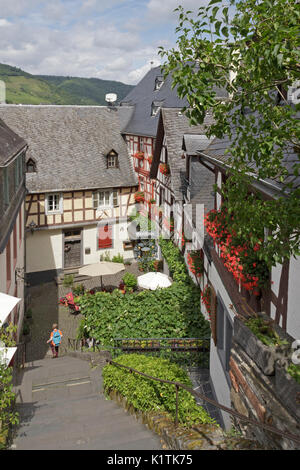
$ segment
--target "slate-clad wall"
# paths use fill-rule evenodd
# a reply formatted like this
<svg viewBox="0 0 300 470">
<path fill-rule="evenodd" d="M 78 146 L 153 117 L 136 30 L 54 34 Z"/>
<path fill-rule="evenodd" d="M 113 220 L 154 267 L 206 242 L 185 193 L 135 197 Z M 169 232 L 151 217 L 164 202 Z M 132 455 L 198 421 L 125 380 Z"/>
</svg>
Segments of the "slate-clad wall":
<svg viewBox="0 0 300 470">
<path fill-rule="evenodd" d="M 300 426 L 299 403 L 296 403 L 297 397 L 297 392 L 292 390 L 292 386 L 288 385 L 286 391 L 284 391 L 283 381 L 279 381 L 281 370 L 279 358 L 276 362 L 275 375 L 265 375 L 253 359 L 246 353 L 244 348 L 239 343 L 239 339 L 236 331 L 231 350 L 230 368 L 231 388 L 230 396 L 231 398 L 231 407 L 240 413 L 250 418 L 273 426 L 281 431 L 291 433 L 300 437 Z M 253 426 L 234 418 L 234 425 L 248 438 L 256 438 L 265 449 L 299 449 L 299 444 L 275 434 L 264 430 L 257 426 Z M 296 387 L 298 387 L 294 381 L 289 381 Z"/>
</svg>

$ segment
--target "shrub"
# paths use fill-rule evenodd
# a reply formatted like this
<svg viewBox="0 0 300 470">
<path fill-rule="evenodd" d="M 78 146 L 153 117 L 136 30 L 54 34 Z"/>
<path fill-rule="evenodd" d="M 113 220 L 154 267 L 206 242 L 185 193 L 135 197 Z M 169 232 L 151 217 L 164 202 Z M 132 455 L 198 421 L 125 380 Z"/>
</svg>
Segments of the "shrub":
<svg viewBox="0 0 300 470">
<path fill-rule="evenodd" d="M 81 297 L 78 302 L 84 318 L 87 332 L 90 336 L 104 345 L 114 345 L 114 338 L 155 338 L 173 338 L 210 337 L 210 325 L 201 313 L 200 304 L 200 292 L 187 273 L 184 261 L 177 247 L 171 242 L 163 240 L 163 252 L 176 280 L 168 289 L 147 290 L 125 296 L 117 289 L 111 295 L 100 291 L 91 296 L 87 294 Z"/>
<path fill-rule="evenodd" d="M 111 261 L 115 263 L 124 263 L 124 259 L 122 255 L 119 252 L 118 255 L 113 256 L 112 260 Z"/>
<path fill-rule="evenodd" d="M 84 290 L 84 285 L 82 284 L 80 284 L 76 286 L 72 289 L 74 296 L 79 296 L 84 294 L 85 288 Z"/>
<path fill-rule="evenodd" d="M 291 377 L 293 377 L 295 381 L 297 381 L 300 385 L 300 365 L 298 364 L 292 364 L 294 363 L 290 364 L 288 368 L 287 367 L 287 371 Z"/>
<path fill-rule="evenodd" d="M 135 289 L 137 286 L 137 279 L 135 275 L 127 272 L 124 276 L 123 279 L 124 284 L 127 290 L 128 289 Z"/>
<path fill-rule="evenodd" d="M 63 286 L 66 287 L 71 288 L 73 286 L 74 282 L 74 276 L 70 274 L 71 275 L 68 275 L 64 276 L 63 282 Z"/>
<path fill-rule="evenodd" d="M 23 327 L 23 335 L 25 336 L 29 335 L 30 331 L 30 328 L 28 323 L 26 322 L 24 322 Z"/>
<path fill-rule="evenodd" d="M 32 319 L 32 310 L 30 307 L 26 312 L 25 316 L 26 316 L 27 319 Z"/>
<path fill-rule="evenodd" d="M 108 395 L 110 391 L 116 391 L 126 398 L 128 403 L 132 405 L 137 409 L 144 412 L 166 412 L 170 417 L 174 419 L 176 415 L 176 399 L 175 386 L 170 384 L 161 383 L 128 371 L 119 367 L 112 365 L 108 365 L 103 368 L 104 389 Z M 155 357 L 146 356 L 139 354 L 127 354 L 117 357 L 116 362 L 133 368 L 143 373 L 159 378 L 182 383 L 191 388 L 193 388 L 192 384 L 186 372 L 181 368 L 168 360 Z M 189 426 L 197 424 L 216 423 L 203 408 L 197 405 L 193 396 L 186 390 L 179 388 L 178 394 L 179 398 L 178 417 L 180 423 Z"/>
<path fill-rule="evenodd" d="M 160 238 L 159 242 L 162 252 L 163 256 L 167 262 L 172 277 L 176 282 L 183 283 L 187 285 L 191 285 L 193 284 L 189 275 L 185 264 L 184 259 L 178 247 L 175 246 L 171 240 Z"/>
</svg>

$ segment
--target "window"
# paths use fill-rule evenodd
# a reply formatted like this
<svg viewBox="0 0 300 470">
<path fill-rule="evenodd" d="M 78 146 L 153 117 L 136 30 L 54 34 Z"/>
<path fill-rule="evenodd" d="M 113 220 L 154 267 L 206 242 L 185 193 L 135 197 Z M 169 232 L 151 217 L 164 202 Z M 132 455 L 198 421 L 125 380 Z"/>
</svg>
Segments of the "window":
<svg viewBox="0 0 300 470">
<path fill-rule="evenodd" d="M 151 116 L 156 116 L 159 111 L 161 106 L 162 106 L 163 102 L 161 101 L 154 101 L 153 103 L 152 101 L 151 110 Z"/>
<path fill-rule="evenodd" d="M 217 351 L 226 375 L 229 382 L 229 364 L 231 344 L 233 331 L 233 326 L 229 315 L 224 306 L 222 301 L 218 296 L 217 309 Z"/>
<path fill-rule="evenodd" d="M 117 168 L 118 166 L 118 154 L 113 150 L 111 150 L 107 156 L 107 168 Z"/>
<path fill-rule="evenodd" d="M 163 77 L 161 76 L 157 76 L 159 77 L 156 77 L 155 81 L 155 85 L 154 90 L 156 91 L 160 89 L 164 82 Z"/>
<path fill-rule="evenodd" d="M 159 205 L 162 206 L 165 202 L 165 190 L 164 188 L 160 188 L 159 199 Z"/>
<path fill-rule="evenodd" d="M 36 164 L 34 160 L 30 158 L 27 162 L 26 165 L 26 172 L 28 173 L 32 173 L 36 172 Z"/>
<path fill-rule="evenodd" d="M 61 194 L 57 193 L 52 193 L 54 194 L 48 194 L 46 197 L 46 202 L 47 214 L 56 213 L 62 213 L 62 198 Z"/>
<path fill-rule="evenodd" d="M 116 190 L 110 191 L 112 190 L 107 190 L 105 191 L 99 191 L 93 192 L 93 208 L 95 209 L 107 207 L 116 207 L 119 205 L 118 196 L 118 191 Z"/>
</svg>

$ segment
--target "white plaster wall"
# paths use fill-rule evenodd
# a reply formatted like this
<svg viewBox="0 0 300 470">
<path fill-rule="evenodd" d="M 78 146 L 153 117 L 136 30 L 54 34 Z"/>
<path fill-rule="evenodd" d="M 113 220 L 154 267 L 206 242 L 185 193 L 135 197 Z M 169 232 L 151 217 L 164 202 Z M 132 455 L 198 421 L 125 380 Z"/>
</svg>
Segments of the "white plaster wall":
<svg viewBox="0 0 300 470">
<path fill-rule="evenodd" d="M 217 401 L 226 406 L 231 407 L 230 394 L 230 385 L 227 380 L 224 370 L 218 355 L 216 346 L 214 344 L 213 340 L 211 340 L 210 367 L 210 374 L 214 389 L 217 397 Z M 221 298 L 232 322 L 234 321 L 234 315 L 230 306 L 232 302 L 213 263 L 209 267 L 208 275 L 217 295 Z M 226 428 L 230 428 L 230 418 L 227 413 L 222 412 L 223 417 Z"/>
<path fill-rule="evenodd" d="M 62 269 L 63 254 L 62 251 L 62 231 L 58 229 L 56 230 L 41 230 L 33 232 L 27 232 L 26 237 L 26 272 L 28 273 L 44 271 L 58 269 Z"/>
<path fill-rule="evenodd" d="M 290 258 L 289 280 L 288 297 L 287 322 L 287 331 L 290 335 L 296 339 L 300 339 L 300 317 L 299 313 L 300 297 L 300 258 Z M 272 289 L 276 296 L 278 296 L 282 265 L 278 264 L 277 266 L 272 269 Z M 275 319 L 276 307 L 271 302 L 271 317 Z"/>
<path fill-rule="evenodd" d="M 289 283 L 288 298 L 288 306 L 287 327 L 287 331 L 290 335 L 296 339 L 300 339 L 300 314 L 299 310 L 300 306 L 300 258 L 298 257 L 297 259 L 293 258 L 290 259 Z"/>
<path fill-rule="evenodd" d="M 100 261 L 100 256 L 108 252 L 111 258 L 116 255 L 120 254 L 126 259 L 131 259 L 134 257 L 133 250 L 128 250 L 124 251 L 123 246 L 123 241 L 128 240 L 129 238 L 127 230 L 128 224 L 127 222 L 122 222 L 118 224 L 113 224 L 113 249 L 105 249 L 101 250 L 97 249 L 97 225 L 88 226 L 83 229 L 83 265 L 96 263 Z M 85 254 L 85 249 L 89 247 L 91 251 L 90 254 Z"/>
</svg>

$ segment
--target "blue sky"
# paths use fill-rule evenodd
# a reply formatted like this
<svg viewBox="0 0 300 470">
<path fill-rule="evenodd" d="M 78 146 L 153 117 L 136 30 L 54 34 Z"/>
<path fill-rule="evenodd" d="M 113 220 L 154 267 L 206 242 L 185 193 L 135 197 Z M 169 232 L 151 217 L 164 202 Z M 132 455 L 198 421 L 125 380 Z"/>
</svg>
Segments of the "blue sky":
<svg viewBox="0 0 300 470">
<path fill-rule="evenodd" d="M 207 4 L 207 0 L 9 0 L 0 0 L 0 62 L 20 67 L 30 73 L 56 75 L 68 75 L 116 80 L 132 84 L 137 83 L 149 69 L 152 60 L 156 66 L 161 62 L 157 53 L 159 45 L 168 48 L 175 46 L 175 31 L 178 15 L 172 11 L 180 4 L 187 9 L 196 10 L 202 4 Z"/>
</svg>

